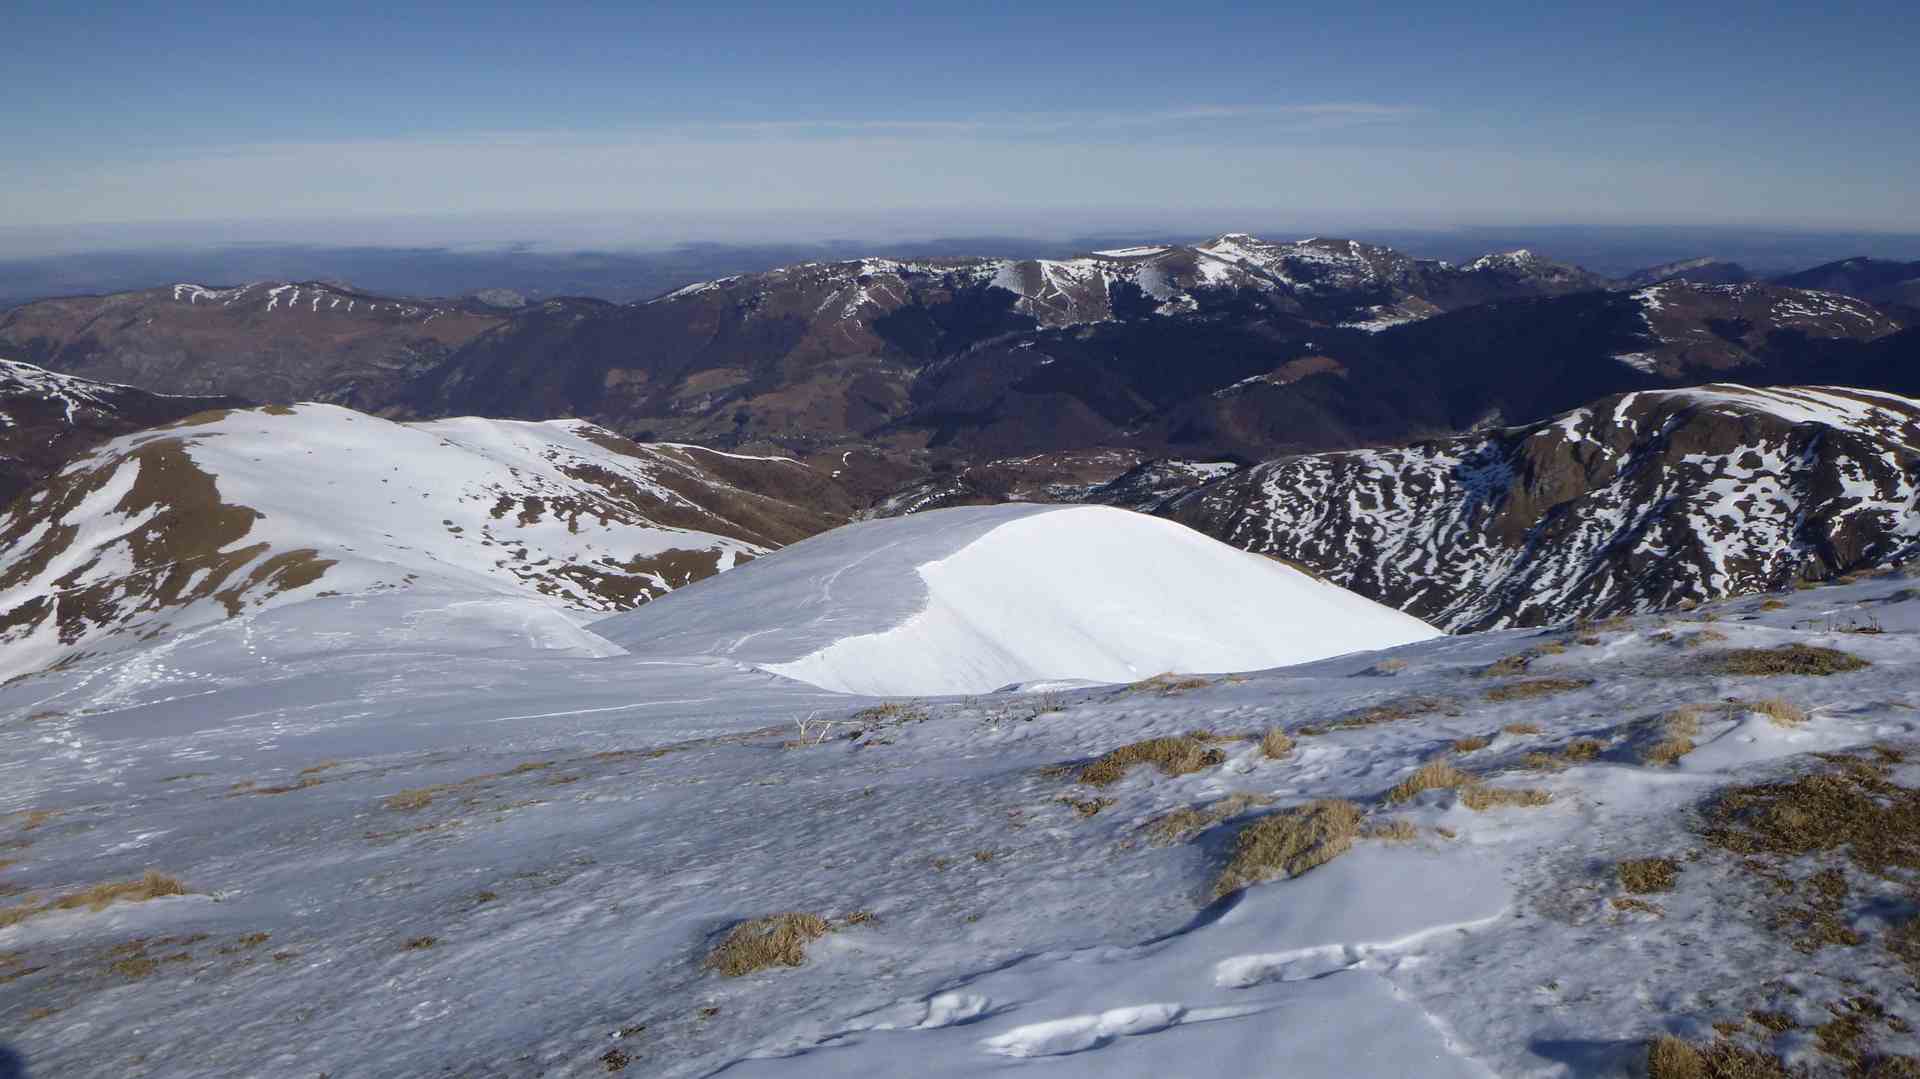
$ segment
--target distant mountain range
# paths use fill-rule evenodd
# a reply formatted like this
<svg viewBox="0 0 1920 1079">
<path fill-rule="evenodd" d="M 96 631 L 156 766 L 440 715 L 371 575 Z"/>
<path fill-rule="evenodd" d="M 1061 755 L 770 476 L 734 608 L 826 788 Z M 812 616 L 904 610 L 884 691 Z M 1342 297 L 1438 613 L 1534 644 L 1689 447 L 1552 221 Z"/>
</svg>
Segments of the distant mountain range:
<svg viewBox="0 0 1920 1079">
<path fill-rule="evenodd" d="M 399 301 L 314 282 L 213 288 L 184 284 L 132 293 L 37 302 L 0 314 L 0 353 L 63 371 L 172 393 L 231 394 L 262 402 L 328 401 L 402 419 L 471 414 L 530 419 L 579 416 L 629 435 L 815 456 L 867 449 L 922 477 L 943 461 L 964 467 L 1003 456 L 1108 447 L 1153 456 L 1256 458 L 1433 436 L 1549 414 L 1608 393 L 1731 377 L 1757 384 L 1832 382 L 1911 391 L 1912 314 L 1899 304 L 1777 283 L 1725 285 L 1738 268 L 1704 259 L 1654 268 L 1620 283 L 1519 250 L 1452 265 L 1350 240 L 1275 242 L 1230 233 L 1196 245 L 1134 245 L 1062 260 L 960 258 L 820 261 L 691 285 L 646 302 L 619 304 L 587 299 Z M 1856 259 L 1807 273 L 1879 296 L 1905 296 L 1893 265 Z"/>
<path fill-rule="evenodd" d="M 571 561 L 539 531 L 561 505 L 690 536 L 669 561 L 624 547 L 588 579 L 552 579 L 551 588 L 619 607 L 851 518 L 1002 501 L 1095 502 L 1166 513 L 1240 546 L 1278 555 L 1452 630 L 1543 622 L 1783 584 L 1911 556 L 1898 507 L 1912 484 L 1859 463 L 1877 454 L 1902 476 L 1914 441 L 1904 399 L 1920 396 L 1920 327 L 1906 299 L 1920 265 L 1855 258 L 1765 283 L 1713 258 L 1664 264 L 1617 282 L 1520 250 L 1449 264 L 1345 239 L 1274 242 L 1229 233 L 1202 243 L 1106 247 L 1072 259 L 929 258 L 814 262 L 690 285 L 641 303 L 492 296 L 440 302 L 395 300 L 322 283 L 193 286 L 37 302 L 0 314 L 0 356 L 18 361 L 0 368 L 0 495 L 40 492 L 0 537 L 15 576 L 52 559 L 67 516 L 136 456 L 160 454 L 139 485 L 160 520 L 235 520 L 204 558 L 249 534 L 226 490 L 195 512 L 166 510 L 166 499 L 191 498 L 217 448 L 330 441 L 300 427 L 350 413 L 281 413 L 296 400 L 344 405 L 371 415 L 327 430 L 390 433 L 294 485 L 326 484 L 429 430 L 388 420 L 495 424 L 477 449 L 448 434 L 436 471 L 462 475 L 473 453 L 508 470 L 484 523 L 443 512 L 462 532 L 486 534 L 499 573 Z M 1713 549 L 1714 514 L 1672 518 L 1727 476 L 1779 493 L 1775 505 L 1734 530 L 1753 551 Z M 238 603 L 281 578 L 251 563 L 180 593 Z M 164 548 L 131 549 L 136 578 L 179 561 Z M 72 566 L 50 584 L 70 607 L 92 593 Z M 186 419 L 188 430 L 104 449 L 107 440 Z M 1418 506 L 1417 521 L 1380 518 L 1365 506 Z M 529 479 L 565 458 L 570 480 Z M 282 537 L 270 557 L 307 550 Z M 496 534 L 517 520 L 533 539 Z M 145 591 L 180 592 L 156 576 Z"/>
</svg>

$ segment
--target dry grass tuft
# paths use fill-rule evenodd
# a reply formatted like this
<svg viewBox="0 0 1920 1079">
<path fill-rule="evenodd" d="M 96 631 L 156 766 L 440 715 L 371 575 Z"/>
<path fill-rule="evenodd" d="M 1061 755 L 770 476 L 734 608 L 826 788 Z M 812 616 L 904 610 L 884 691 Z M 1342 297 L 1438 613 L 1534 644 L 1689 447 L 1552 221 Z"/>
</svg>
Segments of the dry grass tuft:
<svg viewBox="0 0 1920 1079">
<path fill-rule="evenodd" d="M 1562 748 L 1561 755 L 1564 760 L 1575 762 L 1586 762 L 1596 760 L 1605 747 L 1600 741 L 1589 738 L 1575 739 Z"/>
<path fill-rule="evenodd" d="M 1149 844 L 1158 847 L 1171 846 L 1182 842 L 1217 823 L 1217 818 L 1207 810 L 1189 806 L 1174 810 L 1149 822 L 1144 828 Z"/>
<path fill-rule="evenodd" d="M 853 722 L 867 724 L 886 723 L 896 725 L 924 721 L 929 718 L 929 713 L 923 705 L 915 702 L 894 702 L 890 701 L 855 712 L 850 718 Z"/>
<path fill-rule="evenodd" d="M 1078 799 L 1070 797 L 1061 797 L 1060 801 L 1071 808 L 1082 818 L 1090 818 L 1113 804 L 1115 800 L 1108 798 Z"/>
<path fill-rule="evenodd" d="M 56 810 L 44 810 L 37 809 L 21 811 L 10 816 L 20 816 L 18 824 L 21 831 L 31 831 L 56 818 L 60 812 Z"/>
<path fill-rule="evenodd" d="M 1697 1049 L 1671 1035 L 1662 1035 L 1647 1044 L 1647 1079 L 1707 1079 L 1707 1064 Z"/>
<path fill-rule="evenodd" d="M 1328 729 L 1337 730 L 1364 728 L 1438 712 L 1453 706 L 1454 702 L 1445 698 L 1418 695 L 1400 698 L 1369 707 L 1332 723 Z M 1300 733 L 1308 733 L 1304 727 Z"/>
<path fill-rule="evenodd" d="M 1771 649 L 1754 648 L 1725 650 L 1703 658 L 1703 668 L 1710 673 L 1741 676 L 1824 676 L 1861 670 L 1871 665 L 1868 661 L 1837 649 L 1795 643 Z"/>
<path fill-rule="evenodd" d="M 182 882 L 171 876 L 150 870 L 142 877 L 134 880 L 106 883 L 64 895 L 42 905 L 29 903 L 0 910 L 0 928 L 16 924 L 36 915 L 56 910 L 86 909 L 97 912 L 116 902 L 140 902 L 162 897 L 188 894 Z"/>
<path fill-rule="evenodd" d="M 1202 807 L 1182 807 L 1150 821 L 1143 829 L 1150 844 L 1157 847 L 1173 845 L 1183 842 L 1218 823 L 1240 814 L 1253 807 L 1270 805 L 1273 800 L 1270 796 L 1240 793 Z"/>
<path fill-rule="evenodd" d="M 1474 785 L 1464 789 L 1461 794 L 1461 803 L 1475 812 L 1502 807 L 1537 807 L 1549 804 L 1553 800 L 1550 792 L 1534 789 L 1517 789 Z"/>
<path fill-rule="evenodd" d="M 1920 913 L 1889 929 L 1882 939 L 1883 945 L 1890 953 L 1903 962 L 1916 981 L 1920 981 Z"/>
<path fill-rule="evenodd" d="M 1459 739 L 1452 743 L 1452 751 L 1460 753 L 1469 753 L 1485 748 L 1491 744 L 1491 738 L 1483 736 L 1474 736 L 1466 738 Z"/>
<path fill-rule="evenodd" d="M 341 761 L 328 759 L 312 766 L 303 769 L 297 774 L 300 778 L 319 774 L 340 766 Z"/>
<path fill-rule="evenodd" d="M 1710 627 L 1701 629 L 1681 639 L 1682 646 L 1688 648 L 1698 647 L 1710 643 L 1725 642 L 1728 638 L 1726 634 Z"/>
<path fill-rule="evenodd" d="M 1436 759 L 1422 766 L 1387 792 L 1385 798 L 1388 803 L 1395 804 L 1411 800 L 1426 790 L 1459 788 L 1474 783 L 1473 777 L 1461 771 L 1445 760 Z"/>
<path fill-rule="evenodd" d="M 1778 599 L 1770 598 L 1762 602 L 1759 609 L 1764 612 L 1768 612 L 1785 609 L 1787 605 Z"/>
<path fill-rule="evenodd" d="M 1214 884 L 1213 894 L 1217 897 L 1266 880 L 1297 876 L 1329 861 L 1350 849 L 1358 830 L 1362 812 L 1353 803 L 1337 800 L 1323 800 L 1266 816 L 1251 823 L 1238 834 L 1234 853 Z"/>
<path fill-rule="evenodd" d="M 1792 1074 L 1777 1057 L 1741 1047 L 1727 1041 L 1717 1041 L 1703 1049 L 1667 1035 L 1661 1035 L 1649 1044 L 1647 1063 L 1647 1079 L 1788 1079 Z"/>
<path fill-rule="evenodd" d="M 1295 744 L 1294 740 L 1282 730 L 1274 728 L 1266 731 L 1261 737 L 1260 746 L 1263 755 L 1271 760 L 1285 757 L 1293 751 Z"/>
<path fill-rule="evenodd" d="M 1839 767 L 1786 781 L 1725 789 L 1705 807 L 1705 839 L 1738 854 L 1770 854 L 1787 857 L 1842 851 L 1861 869 L 1883 877 L 1893 870 L 1920 871 L 1920 791 L 1893 783 L 1885 775 L 1886 766 L 1856 758 L 1834 758 Z"/>
<path fill-rule="evenodd" d="M 1789 728 L 1799 726 L 1810 718 L 1806 710 L 1783 698 L 1775 697 L 1735 702 L 1731 706 L 1765 715 L 1777 726 Z"/>
<path fill-rule="evenodd" d="M 1687 706 L 1668 712 L 1660 721 L 1660 736 L 1640 752 L 1641 763 L 1655 766 L 1670 766 L 1697 748 L 1693 738 L 1699 734 L 1699 708 Z"/>
<path fill-rule="evenodd" d="M 1691 739 L 1683 738 L 1665 738 L 1648 746 L 1641 754 L 1642 763 L 1654 766 L 1668 766 L 1674 764 L 1697 747 Z"/>
<path fill-rule="evenodd" d="M 422 788 L 402 791 L 383 799 L 382 803 L 385 808 L 396 811 L 410 811 L 420 809 L 430 805 L 436 792 L 434 788 Z"/>
<path fill-rule="evenodd" d="M 1615 867 L 1620 884 L 1630 893 L 1643 894 L 1667 892 L 1673 889 L 1679 869 L 1679 864 L 1667 858 L 1646 858 L 1622 861 Z"/>
<path fill-rule="evenodd" d="M 1506 683 L 1487 690 L 1486 699 L 1497 702 L 1537 698 L 1585 688 L 1593 684 L 1593 680 L 1584 678 L 1548 677 Z"/>
<path fill-rule="evenodd" d="M 1178 675 L 1172 672 L 1165 672 L 1131 684 L 1128 689 L 1137 692 L 1156 692 L 1164 695 L 1210 687 L 1214 682 L 1205 678 Z"/>
<path fill-rule="evenodd" d="M 1523 673 L 1531 664 L 1536 655 L 1532 649 L 1507 656 L 1492 663 L 1476 672 L 1479 677 L 1509 677 Z"/>
<path fill-rule="evenodd" d="M 1362 831 L 1362 838 L 1373 839 L 1391 842 L 1410 842 L 1418 839 L 1420 834 L 1417 826 L 1411 822 L 1403 819 L 1369 822 Z"/>
<path fill-rule="evenodd" d="M 1203 732 L 1194 732 L 1187 735 L 1149 739 L 1111 750 L 1080 770 L 1078 781 L 1096 786 L 1107 786 L 1122 780 L 1132 768 L 1145 764 L 1153 765 L 1164 775 L 1175 778 L 1224 763 L 1225 754 L 1209 743 L 1217 739 Z"/>
<path fill-rule="evenodd" d="M 1537 735 L 1543 732 L 1539 724 L 1531 722 L 1517 722 L 1503 726 L 1502 730 L 1507 733 L 1517 735 Z"/>
<path fill-rule="evenodd" d="M 705 956 L 702 966 L 726 977 L 738 977 L 776 966 L 797 967 L 804 963 L 806 945 L 833 930 L 831 924 L 817 915 L 800 912 L 786 912 L 739 923 Z"/>
<path fill-rule="evenodd" d="M 1692 738 L 1699 734 L 1699 723 L 1701 709 L 1697 706 L 1683 706 L 1667 713 L 1661 720 L 1664 733 L 1669 737 L 1684 738 Z"/>
<path fill-rule="evenodd" d="M 1748 1018 L 1755 1024 L 1773 1033 L 1783 1033 L 1796 1027 L 1794 1020 L 1784 1012 L 1763 1010 L 1756 1010 L 1749 1013 Z"/>
<path fill-rule="evenodd" d="M 1378 661 L 1360 673 L 1367 675 L 1382 676 L 1395 674 L 1405 669 L 1408 665 L 1405 659 L 1397 657 L 1388 657 Z"/>
<path fill-rule="evenodd" d="M 49 904 L 50 909 L 76 909 L 83 906 L 97 912 L 118 901 L 139 902 L 162 897 L 186 895 L 186 889 L 177 879 L 150 869 L 140 879 L 103 884 L 61 897 Z"/>
</svg>

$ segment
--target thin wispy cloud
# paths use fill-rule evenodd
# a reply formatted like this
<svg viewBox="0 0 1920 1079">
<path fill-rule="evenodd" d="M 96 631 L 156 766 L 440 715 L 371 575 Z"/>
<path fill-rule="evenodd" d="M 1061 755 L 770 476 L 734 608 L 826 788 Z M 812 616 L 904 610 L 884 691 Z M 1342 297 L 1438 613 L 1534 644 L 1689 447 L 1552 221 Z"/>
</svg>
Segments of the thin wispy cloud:
<svg viewBox="0 0 1920 1079">
<path fill-rule="evenodd" d="M 1271 125 L 1277 121 L 1304 130 L 1323 130 L 1329 127 L 1390 123 L 1407 119 L 1423 111 L 1415 106 L 1364 102 L 1331 102 L 1298 104 L 1194 104 L 1145 110 L 1009 113 L 964 118 L 831 118 L 734 121 L 697 125 L 699 130 L 715 132 L 763 132 L 789 134 L 810 132 L 916 134 L 1031 135 L 1080 130 L 1107 130 L 1184 125 L 1205 122 Z M 686 124 L 651 125 L 650 130 L 685 130 Z"/>
</svg>

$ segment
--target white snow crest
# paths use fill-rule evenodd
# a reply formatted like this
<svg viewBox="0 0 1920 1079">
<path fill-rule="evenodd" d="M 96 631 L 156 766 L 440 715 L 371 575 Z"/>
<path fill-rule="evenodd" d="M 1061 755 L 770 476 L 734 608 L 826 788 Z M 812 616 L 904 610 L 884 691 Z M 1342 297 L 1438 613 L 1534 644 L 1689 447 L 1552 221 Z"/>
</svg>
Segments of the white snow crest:
<svg viewBox="0 0 1920 1079">
<path fill-rule="evenodd" d="M 1164 671 L 1221 671 L 1254 669 L 1425 639 L 1438 633 L 1426 624 L 1259 556 L 1243 553 L 1170 521 L 1108 507 L 1011 506 L 948 509 L 852 526 L 800 543 L 772 558 L 596 626 L 596 631 L 628 647 L 717 654 L 836 691 L 874 694 L 983 692 L 1012 683 L 1060 677 L 1127 683 Z"/>
</svg>

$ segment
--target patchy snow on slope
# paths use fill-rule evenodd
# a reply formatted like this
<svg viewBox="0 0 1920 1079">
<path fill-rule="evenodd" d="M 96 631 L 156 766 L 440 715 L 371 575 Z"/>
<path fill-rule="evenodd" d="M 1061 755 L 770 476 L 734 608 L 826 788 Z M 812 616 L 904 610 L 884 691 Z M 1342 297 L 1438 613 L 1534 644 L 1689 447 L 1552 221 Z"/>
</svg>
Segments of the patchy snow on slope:
<svg viewBox="0 0 1920 1079">
<path fill-rule="evenodd" d="M 1609 407 L 1577 409 L 1541 423 L 1395 448 L 1345 451 L 1277 459 L 1183 496 L 1174 512 L 1235 546 L 1294 559 L 1368 595 L 1417 612 L 1448 631 L 1556 621 L 1589 611 L 1638 610 L 1788 584 L 1797 576 L 1911 559 L 1920 549 L 1920 515 L 1913 512 L 1920 483 L 1920 400 L 1838 387 L 1709 386 L 1624 394 Z M 1560 481 L 1552 514 L 1533 503 L 1520 478 L 1566 475 L 1571 464 L 1580 483 Z M 1709 454 L 1676 450 L 1681 445 L 1711 446 Z"/>
<path fill-rule="evenodd" d="M 403 425 L 330 405 L 307 404 L 283 410 L 242 410 L 113 440 L 56 477 L 57 496 L 0 514 L 0 612 L 14 622 L 0 629 L 0 678 L 39 668 L 55 657 L 45 626 L 59 623 L 58 646 L 128 647 L 140 633 L 231 617 L 239 607 L 291 602 L 323 593 L 365 594 L 421 585 L 488 595 L 527 596 L 581 620 L 625 608 L 771 549 L 747 522 L 727 518 L 740 492 L 702 471 L 678 450 L 649 450 L 579 421 L 519 422 L 464 418 Z M 683 488 L 714 496 L 696 502 Z"/>
<path fill-rule="evenodd" d="M 1366 312 L 1369 317 L 1363 320 L 1350 321 L 1340 324 L 1346 328 L 1356 329 L 1371 333 L 1378 333 L 1393 327 L 1422 320 L 1423 316 L 1405 311 L 1397 307 L 1375 306 Z"/>
<path fill-rule="evenodd" d="M 180 397 L 193 395 L 154 394 L 121 384 L 77 377 L 49 370 L 32 364 L 0 358 L 0 397 L 30 397 L 56 402 L 62 407 L 67 422 L 74 423 L 80 411 L 91 410 L 110 412 L 116 407 L 111 397 L 112 392 L 130 390 L 156 397 Z"/>
<path fill-rule="evenodd" d="M 1211 672 L 1256 669 L 1407 643 L 1437 635 L 1431 627 L 1266 558 L 1245 554 L 1173 522 L 1108 507 L 1014 506 L 953 508 L 853 525 L 801 542 L 774 558 L 597 625 L 595 630 L 637 652 L 720 655 L 825 688 L 867 694 L 984 692 L 1013 683 L 1056 677 L 1127 683 L 1164 671 Z"/>
</svg>

